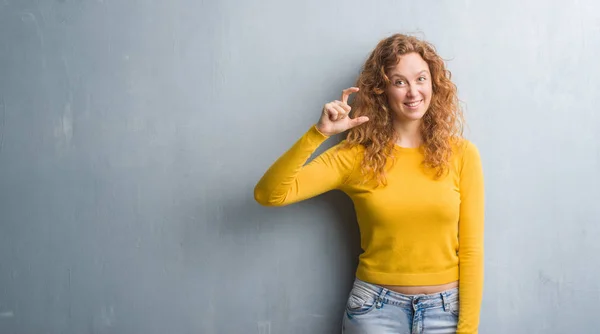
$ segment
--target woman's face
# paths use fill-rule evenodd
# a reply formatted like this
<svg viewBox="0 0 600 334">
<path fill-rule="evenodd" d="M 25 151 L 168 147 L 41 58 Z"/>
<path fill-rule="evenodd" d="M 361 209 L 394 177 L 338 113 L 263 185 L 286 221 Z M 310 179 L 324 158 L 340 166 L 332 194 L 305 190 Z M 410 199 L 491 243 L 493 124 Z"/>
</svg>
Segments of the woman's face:
<svg viewBox="0 0 600 334">
<path fill-rule="evenodd" d="M 410 53 L 402 56 L 396 66 L 386 74 L 392 83 L 386 89 L 386 94 L 388 103 L 396 117 L 396 121 L 401 122 L 420 120 L 424 115 L 428 109 L 431 102 L 432 94 L 432 87 L 431 74 L 427 62 L 417 53 Z"/>
</svg>

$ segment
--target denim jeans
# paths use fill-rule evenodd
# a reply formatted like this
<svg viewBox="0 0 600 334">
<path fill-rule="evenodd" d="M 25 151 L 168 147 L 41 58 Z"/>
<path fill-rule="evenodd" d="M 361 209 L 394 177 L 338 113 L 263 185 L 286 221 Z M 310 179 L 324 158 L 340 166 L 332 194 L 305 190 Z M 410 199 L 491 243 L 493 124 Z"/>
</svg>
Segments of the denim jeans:
<svg viewBox="0 0 600 334">
<path fill-rule="evenodd" d="M 456 332 L 458 317 L 458 303 L 459 297 L 458 288 L 456 288 L 433 294 L 407 295 L 395 292 L 379 286 L 356 279 L 348 298 L 342 324 L 342 334 L 381 334 L 385 333 L 404 334 L 444 334 Z"/>
</svg>

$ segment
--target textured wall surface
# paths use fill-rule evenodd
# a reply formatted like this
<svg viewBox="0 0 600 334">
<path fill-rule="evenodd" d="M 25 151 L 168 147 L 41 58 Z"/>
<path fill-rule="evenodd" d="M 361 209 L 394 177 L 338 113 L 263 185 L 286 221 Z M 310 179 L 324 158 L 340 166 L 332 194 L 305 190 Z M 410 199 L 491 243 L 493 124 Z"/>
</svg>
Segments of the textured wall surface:
<svg viewBox="0 0 600 334">
<path fill-rule="evenodd" d="M 226 333 L 338 333 L 359 251 L 358 232 L 351 201 L 336 191 L 285 208 L 264 208 L 253 202 L 253 187 L 269 165 L 317 120 L 323 104 L 338 97 L 342 89 L 353 85 L 362 63 L 378 41 L 394 32 L 416 33 L 434 43 L 454 74 L 469 127 L 465 135 L 479 147 L 486 175 L 486 274 L 480 333 L 596 333 L 597 306 L 600 301 L 600 268 L 596 257 L 600 249 L 600 112 L 600 65 L 600 3 L 592 1 L 386 1 L 230 1 L 0 0 L 0 333 Z"/>
</svg>

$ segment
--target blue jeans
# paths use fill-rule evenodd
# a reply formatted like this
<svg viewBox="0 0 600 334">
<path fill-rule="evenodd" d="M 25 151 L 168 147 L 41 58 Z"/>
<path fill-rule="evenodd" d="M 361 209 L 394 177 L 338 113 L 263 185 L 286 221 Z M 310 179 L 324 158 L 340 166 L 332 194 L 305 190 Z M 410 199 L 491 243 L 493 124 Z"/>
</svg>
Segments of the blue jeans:
<svg viewBox="0 0 600 334">
<path fill-rule="evenodd" d="M 459 297 L 458 288 L 447 290 L 439 293 L 423 295 L 407 295 L 395 292 L 379 286 L 356 279 L 347 301 L 343 322 L 342 333 L 347 334 L 377 334 L 381 333 L 408 334 L 439 334 L 456 333 L 459 307 L 458 303 Z"/>
</svg>

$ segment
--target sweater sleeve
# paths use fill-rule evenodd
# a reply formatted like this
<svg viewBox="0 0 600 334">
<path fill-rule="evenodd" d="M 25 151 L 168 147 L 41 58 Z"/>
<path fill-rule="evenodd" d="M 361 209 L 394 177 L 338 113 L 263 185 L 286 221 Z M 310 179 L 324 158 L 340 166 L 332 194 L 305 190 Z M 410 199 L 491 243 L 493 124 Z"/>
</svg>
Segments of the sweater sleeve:
<svg viewBox="0 0 600 334">
<path fill-rule="evenodd" d="M 352 169 L 354 156 L 346 150 L 338 150 L 337 145 L 325 151 L 310 162 L 306 163 L 309 158 L 328 137 L 317 130 L 316 126 L 312 126 L 291 148 L 275 161 L 258 182 L 254 190 L 254 198 L 260 204 L 266 206 L 284 206 L 310 198 L 331 190 L 341 187 Z"/>
<path fill-rule="evenodd" d="M 459 319 L 457 329 L 457 334 L 478 334 L 479 318 L 483 289 L 484 270 L 483 266 L 484 252 L 484 179 L 479 152 L 475 145 L 467 141 L 463 154 L 462 166 L 460 174 L 460 193 L 459 242 Z"/>
</svg>

